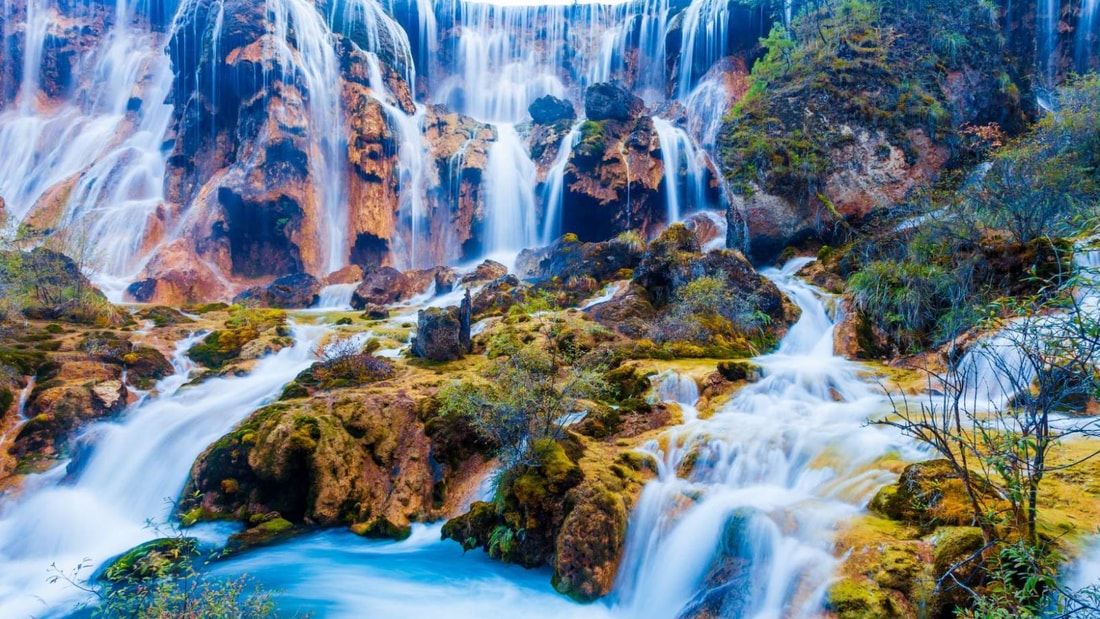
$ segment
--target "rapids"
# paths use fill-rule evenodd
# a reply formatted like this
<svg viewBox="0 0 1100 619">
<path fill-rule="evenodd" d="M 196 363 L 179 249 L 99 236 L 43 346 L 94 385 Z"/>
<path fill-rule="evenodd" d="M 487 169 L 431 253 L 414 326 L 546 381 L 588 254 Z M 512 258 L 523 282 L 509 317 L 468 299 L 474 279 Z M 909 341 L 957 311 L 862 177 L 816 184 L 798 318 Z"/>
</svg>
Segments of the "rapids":
<svg viewBox="0 0 1100 619">
<path fill-rule="evenodd" d="M 171 505 L 183 488 L 190 467 L 199 453 L 250 413 L 278 396 L 283 385 L 314 361 L 314 349 L 326 328 L 302 325 L 294 328 L 295 344 L 259 362 L 247 378 L 213 378 L 194 386 L 185 386 L 193 367 L 185 353 L 200 335 L 180 340 L 172 360 L 176 373 L 157 384 L 155 392 L 128 408 L 118 420 L 95 424 L 86 431 L 86 448 L 80 456 L 39 475 L 29 476 L 17 497 L 5 497 L 0 505 L 0 617 L 62 616 L 81 600 L 82 592 L 57 584 L 46 584 L 47 570 L 52 563 L 67 571 L 86 561 L 85 577 L 104 561 L 158 535 L 146 523 L 167 523 L 171 513 Z"/>
<path fill-rule="evenodd" d="M 700 391 L 691 376 L 671 372 L 657 380 L 656 398 L 680 404 L 686 421 L 646 448 L 659 461 L 659 477 L 647 484 L 629 522 L 627 549 L 614 591 L 606 600 L 587 606 L 577 606 L 553 592 L 546 570 L 526 571 L 492 561 L 479 551 L 463 554 L 458 544 L 438 540 L 439 525 L 417 525 L 411 538 L 402 542 L 365 542 L 344 532 L 320 533 L 232 559 L 214 568 L 218 574 L 248 574 L 283 592 L 279 602 L 287 612 L 314 609 L 326 617 L 387 616 L 508 617 L 673 618 L 701 597 L 728 589 L 727 583 L 706 583 L 706 571 L 716 562 L 739 557 L 750 560 L 750 567 L 735 584 L 744 591 L 740 616 L 765 618 L 786 616 L 809 617 L 819 611 L 836 562 L 830 542 L 838 524 L 859 513 L 879 487 L 894 480 L 894 475 L 875 466 L 876 459 L 896 451 L 914 459 L 920 454 L 890 429 L 866 425 L 866 419 L 889 411 L 889 401 L 861 366 L 831 354 L 834 323 L 829 297 L 793 276 L 807 261 L 799 258 L 779 270 L 764 271 L 803 311 L 775 353 L 755 358 L 763 378 L 747 386 L 710 419 L 696 419 L 693 410 Z"/>
</svg>

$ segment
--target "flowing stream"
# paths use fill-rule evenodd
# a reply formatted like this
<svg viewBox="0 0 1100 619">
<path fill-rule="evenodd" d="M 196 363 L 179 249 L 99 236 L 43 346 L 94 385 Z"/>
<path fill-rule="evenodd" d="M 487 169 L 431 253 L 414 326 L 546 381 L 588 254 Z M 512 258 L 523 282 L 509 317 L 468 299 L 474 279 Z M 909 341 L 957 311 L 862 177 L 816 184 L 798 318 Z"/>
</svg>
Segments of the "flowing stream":
<svg viewBox="0 0 1100 619">
<path fill-rule="evenodd" d="M 81 573 L 86 578 L 99 563 L 159 535 L 147 526 L 147 521 L 166 522 L 171 510 L 168 501 L 177 499 L 191 466 L 200 452 L 235 426 L 242 418 L 279 395 L 282 386 L 314 360 L 313 350 L 326 328 L 300 325 L 293 330 L 296 344 L 260 361 L 248 377 L 211 379 L 194 386 L 186 386 L 192 366 L 184 354 L 198 336 L 180 341 L 172 361 L 177 372 L 157 384 L 157 393 L 131 406 L 118 420 L 90 426 L 83 441 L 90 446 L 83 456 L 27 479 L 20 495 L 0 505 L 0 616 L 10 618 L 64 614 L 82 597 L 80 592 L 60 584 L 46 584 L 50 564 L 68 572 L 87 559 L 91 567 Z"/>
<path fill-rule="evenodd" d="M 345 532 L 320 533 L 254 551 L 214 567 L 219 574 L 246 573 L 282 591 L 279 604 L 288 612 L 311 609 L 326 617 L 378 616 L 672 618 L 713 596 L 725 596 L 733 617 L 810 617 L 819 611 L 836 564 L 831 541 L 838 524 L 859 513 L 878 487 L 894 479 L 874 462 L 891 451 L 907 451 L 906 442 L 883 428 L 865 426 L 865 420 L 889 409 L 883 393 L 863 375 L 864 367 L 833 355 L 833 325 L 827 296 L 794 277 L 806 259 L 796 259 L 782 269 L 765 272 L 803 311 L 775 353 L 754 359 L 759 377 L 709 418 L 699 419 L 694 409 L 700 391 L 692 378 L 673 372 L 660 376 L 656 397 L 680 404 L 686 421 L 644 447 L 658 462 L 658 478 L 648 483 L 630 519 L 626 552 L 613 593 L 600 603 L 581 607 L 552 591 L 548 572 L 501 565 L 479 552 L 463 554 L 458 544 L 439 540 L 439 525 L 417 525 L 411 538 L 401 542 L 369 542 Z M 45 583 L 47 566 L 72 567 L 89 557 L 94 565 L 156 535 L 144 523 L 168 517 L 166 498 L 176 497 L 197 454 L 255 409 L 275 396 L 282 385 L 310 363 L 324 327 L 296 327 L 296 345 L 261 361 L 246 378 L 214 379 L 186 388 L 190 366 L 184 354 L 192 340 L 180 342 L 174 360 L 177 373 L 158 384 L 157 392 L 131 407 L 119 421 L 93 425 L 84 442 L 92 447 L 76 466 L 62 466 L 29 479 L 22 493 L 0 511 L 0 617 L 65 613 L 78 591 Z M 708 574 L 728 565 L 741 565 L 732 578 L 708 579 Z"/>
<path fill-rule="evenodd" d="M 833 326 L 828 297 L 793 276 L 807 261 L 801 259 L 765 273 L 802 308 L 802 316 L 775 353 L 757 358 L 760 380 L 745 387 L 710 419 L 696 419 L 693 409 L 700 392 L 691 377 L 672 372 L 658 378 L 657 398 L 681 404 L 686 422 L 646 448 L 659 462 L 659 477 L 648 484 L 630 520 L 626 554 L 614 592 L 604 601 L 588 606 L 575 605 L 552 591 L 547 570 L 528 571 L 494 562 L 479 551 L 463 554 L 457 543 L 439 541 L 439 525 L 417 525 L 411 538 L 401 542 L 367 542 L 344 532 L 319 533 L 236 558 L 215 568 L 221 574 L 246 573 L 283 592 L 279 602 L 287 613 L 311 609 L 326 617 L 474 617 L 673 618 L 706 596 L 741 590 L 729 607 L 737 617 L 808 617 L 818 614 L 836 562 L 831 544 L 837 525 L 857 514 L 880 486 L 893 481 L 894 475 L 875 466 L 876 459 L 896 451 L 915 458 L 907 442 L 888 429 L 865 426 L 866 419 L 889 410 L 885 395 L 864 374 L 863 367 L 832 354 Z M 744 562 L 744 571 L 731 582 L 706 583 L 707 570 L 727 560 Z"/>
</svg>

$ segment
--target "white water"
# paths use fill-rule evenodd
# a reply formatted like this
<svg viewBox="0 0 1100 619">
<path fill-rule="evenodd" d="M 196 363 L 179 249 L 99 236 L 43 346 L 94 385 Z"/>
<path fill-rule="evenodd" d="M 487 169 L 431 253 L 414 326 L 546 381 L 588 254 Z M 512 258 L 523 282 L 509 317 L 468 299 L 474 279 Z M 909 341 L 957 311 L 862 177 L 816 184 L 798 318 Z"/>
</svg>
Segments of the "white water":
<svg viewBox="0 0 1100 619">
<path fill-rule="evenodd" d="M 1034 367 L 1025 362 L 1025 351 L 1036 352 L 1044 348 L 1043 340 L 1075 336 L 1075 332 L 1068 326 L 1064 314 L 1056 314 L 1041 316 L 1028 316 L 1011 320 L 1004 327 L 970 346 L 958 363 L 962 377 L 967 383 L 967 405 L 980 410 L 1002 409 L 1020 389 L 1030 389 L 1034 374 Z M 1076 292 L 1078 305 L 1083 314 L 1094 319 L 1100 315 L 1100 290 L 1095 286 L 1100 276 L 1100 250 L 1086 248 L 1083 243 L 1075 252 L 1073 262 L 1080 276 L 1081 283 Z"/>
<path fill-rule="evenodd" d="M 747 386 L 708 420 L 691 420 L 668 433 L 667 444 L 654 441 L 646 448 L 658 461 L 658 479 L 648 484 L 631 518 L 627 549 L 616 587 L 619 614 L 628 617 L 676 617 L 698 593 L 722 536 L 736 540 L 735 552 L 752 566 L 737 583 L 740 599 L 729 606 L 739 608 L 734 617 L 811 617 L 819 612 L 836 560 L 831 551 L 831 538 L 838 524 L 857 513 L 878 487 L 893 480 L 891 473 L 871 467 L 874 460 L 905 445 L 894 433 L 865 425 L 866 420 L 888 409 L 882 393 L 859 376 L 860 366 L 833 355 L 833 324 L 820 293 L 792 276 L 807 261 L 800 259 L 767 274 L 801 307 L 803 314 L 776 352 L 756 359 L 764 378 Z M 676 399 L 690 398 L 676 387 Z"/>
<path fill-rule="evenodd" d="M 695 86 L 697 78 L 704 73 L 716 62 L 727 55 L 728 33 L 731 3 L 726 0 L 694 0 L 685 11 L 682 30 L 684 39 L 680 58 L 678 82 L 677 86 L 680 98 L 686 98 Z"/>
<path fill-rule="evenodd" d="M 27 379 L 27 383 L 23 390 L 20 392 L 17 405 L 17 414 L 19 418 L 25 420 L 26 418 L 25 412 L 28 399 L 35 386 L 36 382 L 35 376 L 29 376 Z"/>
<path fill-rule="evenodd" d="M 56 10 L 50 3 L 28 2 L 26 20 L 20 24 L 13 18 L 16 2 L 4 1 L 4 34 L 25 30 L 23 74 L 16 101 L 0 113 L 0 191 L 9 217 L 18 222 L 48 203 L 57 202 L 59 221 L 67 230 L 66 245 L 97 248 L 97 269 L 110 276 L 131 276 L 139 267 L 143 244 L 152 231 L 157 209 L 162 204 L 166 154 L 160 150 L 170 123 L 172 107 L 163 103 L 172 85 L 171 65 L 161 50 L 159 36 L 128 27 L 133 17 L 131 2 L 118 2 L 111 20 L 114 25 L 79 60 L 65 98 L 51 103 L 41 89 L 41 68 L 51 32 L 60 27 Z"/>
<path fill-rule="evenodd" d="M 551 591 L 547 570 L 527 571 L 495 563 L 479 551 L 463 554 L 456 543 L 438 541 L 438 526 L 415 526 L 413 537 L 403 542 L 367 542 L 346 533 L 321 533 L 235 559 L 215 569 L 221 574 L 247 573 L 285 592 L 279 602 L 285 612 L 313 610 L 327 617 L 389 616 L 625 618 L 674 618 L 697 593 L 724 534 L 739 540 L 735 551 L 751 560 L 751 571 L 737 585 L 745 596 L 743 609 L 732 616 L 769 618 L 817 616 L 836 561 L 830 545 L 838 523 L 858 513 L 880 485 L 893 481 L 895 476 L 872 465 L 877 457 L 906 449 L 907 442 L 888 429 L 864 425 L 866 419 L 890 410 L 883 393 L 860 377 L 861 367 L 831 354 L 833 322 L 826 311 L 830 300 L 792 276 L 807 260 L 798 260 L 768 274 L 804 311 L 776 353 L 758 358 L 763 379 L 747 386 L 709 420 L 698 420 L 688 412 L 685 424 L 668 432 L 667 443 L 655 442 L 646 447 L 659 461 L 659 477 L 647 485 L 630 521 L 627 552 L 611 598 L 589 606 L 577 606 Z M 676 402 L 686 411 L 694 411 L 699 386 L 690 377 L 669 371 L 656 381 L 659 399 Z"/>
<path fill-rule="evenodd" d="M 163 523 L 171 513 L 167 500 L 177 499 L 192 463 L 202 450 L 230 430 L 244 417 L 278 395 L 282 386 L 313 361 L 312 351 L 324 332 L 323 327 L 295 327 L 295 345 L 259 362 L 248 377 L 211 379 L 193 387 L 182 388 L 192 367 L 184 354 L 195 338 L 184 339 L 172 359 L 176 373 L 157 384 L 159 396 L 141 401 L 125 411 L 117 422 L 99 423 L 87 430 L 95 445 L 73 480 L 66 479 L 66 464 L 27 479 L 22 495 L 3 505 L 0 515 L 0 617 L 40 616 L 46 613 L 65 613 L 81 594 L 61 584 L 46 584 L 47 568 L 53 563 L 67 571 L 88 557 L 92 566 L 158 535 L 145 526 L 148 518 Z"/>
<path fill-rule="evenodd" d="M 333 310 L 351 310 L 351 303 L 352 297 L 358 285 L 357 283 L 352 283 L 348 284 L 337 284 L 326 286 L 321 289 L 315 309 L 328 311 Z"/>
<path fill-rule="evenodd" d="M 697 152 L 691 139 L 685 131 L 666 120 L 655 116 L 653 120 L 654 128 L 660 141 L 664 171 L 664 180 L 666 188 L 667 220 L 669 224 L 681 221 L 686 213 L 702 208 L 705 204 L 706 170 L 701 153 Z"/>
<path fill-rule="evenodd" d="M 1080 9 L 1076 30 L 1075 53 L 1075 58 L 1077 70 L 1083 73 L 1089 70 L 1093 58 L 1095 58 L 1100 34 L 1097 30 L 1098 24 L 1098 12 L 1100 12 L 1100 0 L 1081 0 Z"/>
<path fill-rule="evenodd" d="M 543 229 L 540 241 L 542 245 L 549 245 L 560 235 L 563 206 L 565 170 L 574 149 L 580 139 L 580 129 L 582 122 L 577 121 L 563 139 L 560 145 L 554 161 L 546 174 L 543 202 L 546 213 L 544 219 Z"/>
<path fill-rule="evenodd" d="M 507 252 L 517 252 L 537 244 L 539 239 L 539 227 L 536 218 L 535 186 L 536 172 L 535 166 L 514 126 L 510 124 L 496 125 L 497 140 L 490 146 L 483 190 L 486 196 L 487 230 L 485 242 L 486 254 L 491 255 Z"/>
</svg>

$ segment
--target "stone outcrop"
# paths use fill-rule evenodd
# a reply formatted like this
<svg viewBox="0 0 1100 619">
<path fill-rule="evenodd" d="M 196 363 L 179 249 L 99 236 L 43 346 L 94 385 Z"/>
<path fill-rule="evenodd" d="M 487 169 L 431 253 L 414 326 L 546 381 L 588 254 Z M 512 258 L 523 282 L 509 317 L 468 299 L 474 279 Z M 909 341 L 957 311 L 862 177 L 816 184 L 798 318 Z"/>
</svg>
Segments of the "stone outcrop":
<svg viewBox="0 0 1100 619">
<path fill-rule="evenodd" d="M 412 344 L 412 352 L 415 356 L 433 361 L 452 361 L 460 359 L 472 350 L 470 335 L 471 323 L 471 300 L 468 290 L 461 305 L 442 308 L 429 308 L 418 311 L 418 324 L 415 338 Z"/>
<path fill-rule="evenodd" d="M 315 304 L 319 298 L 320 282 L 311 275 L 304 273 L 299 273 L 279 278 L 267 286 L 250 288 L 232 299 L 235 304 L 272 308 L 294 309 L 307 308 Z"/>
<path fill-rule="evenodd" d="M 543 125 L 555 123 L 561 121 L 573 121 L 576 117 L 576 112 L 572 103 L 566 100 L 560 99 L 551 95 L 545 95 L 532 102 L 528 109 L 534 123 Z"/>
<path fill-rule="evenodd" d="M 331 392 L 327 398 L 307 398 L 298 393 L 253 413 L 239 427 L 210 446 L 195 462 L 180 507 L 185 524 L 208 519 L 230 518 L 253 524 L 280 518 L 290 525 L 349 526 L 355 533 L 375 537 L 401 538 L 408 535 L 411 522 L 440 518 L 451 503 L 444 496 L 446 487 L 462 488 L 480 473 L 481 457 L 476 447 L 460 454 L 452 453 L 447 443 L 435 440 L 439 426 L 429 435 L 421 418 L 421 401 L 427 394 L 415 390 L 423 379 L 386 375 Z M 264 540 L 263 531 L 257 531 L 257 539 Z"/>
<path fill-rule="evenodd" d="M 606 120 L 629 121 L 634 119 L 641 115 L 645 108 L 644 102 L 619 83 L 608 82 L 595 84 L 589 87 L 585 94 L 585 114 L 588 120 L 597 122 Z"/>
</svg>

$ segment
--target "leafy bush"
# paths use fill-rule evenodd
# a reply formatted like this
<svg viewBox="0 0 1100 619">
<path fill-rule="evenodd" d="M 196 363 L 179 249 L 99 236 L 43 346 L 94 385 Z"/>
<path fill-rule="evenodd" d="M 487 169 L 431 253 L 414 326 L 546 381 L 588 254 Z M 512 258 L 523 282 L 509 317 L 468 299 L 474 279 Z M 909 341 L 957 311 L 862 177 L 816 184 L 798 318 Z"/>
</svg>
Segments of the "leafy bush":
<svg viewBox="0 0 1100 619">
<path fill-rule="evenodd" d="M 1092 213 L 1100 196 L 1096 173 L 1100 160 L 1100 76 L 1091 75 L 1073 78 L 1059 91 L 1060 109 L 1043 117 L 1028 133 L 995 151 L 990 161 L 990 168 L 982 180 L 967 191 L 965 197 L 980 222 L 991 228 L 1008 231 L 1016 242 L 1027 243 L 1039 237 L 1073 235 L 1081 226 L 1081 219 Z"/>
<path fill-rule="evenodd" d="M 666 313 L 653 325 L 652 338 L 660 344 L 692 344 L 709 350 L 746 348 L 746 337 L 760 336 L 772 318 L 758 310 L 755 298 L 738 296 L 730 287 L 724 273 L 720 272 L 713 276 L 702 276 L 686 284 L 675 293 Z M 699 354 L 706 354 L 706 350 L 700 349 Z"/>
</svg>

